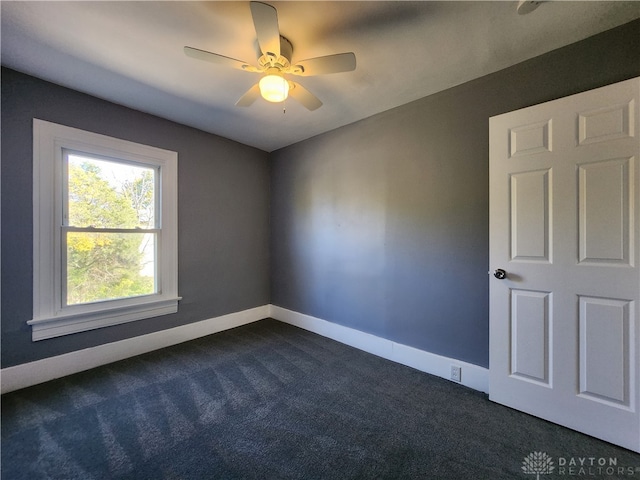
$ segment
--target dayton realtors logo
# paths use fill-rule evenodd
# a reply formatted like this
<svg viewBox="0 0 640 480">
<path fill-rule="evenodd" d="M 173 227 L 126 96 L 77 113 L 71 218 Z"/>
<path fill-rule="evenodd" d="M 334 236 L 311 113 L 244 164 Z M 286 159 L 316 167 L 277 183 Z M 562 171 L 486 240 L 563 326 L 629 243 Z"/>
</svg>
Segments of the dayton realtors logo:
<svg viewBox="0 0 640 480">
<path fill-rule="evenodd" d="M 536 480 L 540 480 L 541 475 L 545 475 L 556 474 L 553 476 L 584 477 L 591 477 L 598 476 L 598 478 L 610 477 L 615 476 L 615 478 L 626 477 L 630 477 L 636 475 L 640 476 L 640 466 L 636 466 L 618 465 L 618 458 L 612 457 L 580 456 L 581 457 L 558 457 L 556 461 L 545 452 L 535 451 L 525 457 L 523 461 L 522 470 L 526 475 L 536 475 Z"/>
<path fill-rule="evenodd" d="M 522 469 L 525 474 L 536 474 L 536 480 L 540 480 L 540 475 L 551 474 L 554 470 L 555 467 L 552 458 L 548 456 L 545 452 L 532 452 L 524 459 Z"/>
</svg>

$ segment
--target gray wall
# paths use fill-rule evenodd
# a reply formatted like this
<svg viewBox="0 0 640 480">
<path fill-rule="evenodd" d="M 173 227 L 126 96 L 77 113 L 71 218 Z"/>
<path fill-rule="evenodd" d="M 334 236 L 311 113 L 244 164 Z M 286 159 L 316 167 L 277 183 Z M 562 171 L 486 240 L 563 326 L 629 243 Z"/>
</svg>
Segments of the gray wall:
<svg viewBox="0 0 640 480">
<path fill-rule="evenodd" d="M 2 68 L 2 368 L 271 303 L 430 351 L 487 367 L 488 361 L 488 118 L 493 115 L 640 75 L 640 20 L 516 66 L 270 154 L 225 139 L 84 95 L 7 69 Z M 32 121 L 33 117 L 179 152 L 179 291 L 184 298 L 176 314 L 33 343 L 27 322 L 32 312 Z"/>
<path fill-rule="evenodd" d="M 491 116 L 640 75 L 640 20 L 629 24 L 496 73 L 272 153 L 271 262 L 271 303 L 418 348 L 488 367 L 488 120 Z"/>
<path fill-rule="evenodd" d="M 268 243 L 269 219 L 269 158 L 267 153 L 222 138 L 129 109 L 3 68 L 2 73 L 2 294 L 1 366 L 6 367 L 242 310 L 269 303 Z M 179 226 L 179 292 L 183 298 L 176 314 L 32 343 L 30 328 L 26 323 L 32 316 L 32 121 L 33 117 L 178 152 Z"/>
</svg>

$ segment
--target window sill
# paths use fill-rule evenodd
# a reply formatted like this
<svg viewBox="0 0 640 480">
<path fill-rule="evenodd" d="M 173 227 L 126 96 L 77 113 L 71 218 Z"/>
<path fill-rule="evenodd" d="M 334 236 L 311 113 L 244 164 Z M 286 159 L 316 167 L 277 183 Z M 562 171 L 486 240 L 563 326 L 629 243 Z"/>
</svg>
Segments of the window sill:
<svg viewBox="0 0 640 480">
<path fill-rule="evenodd" d="M 32 342 L 100 328 L 173 313 L 177 312 L 180 297 L 170 298 L 171 299 L 156 300 L 131 306 L 126 306 L 104 309 L 98 311 L 69 314 L 63 314 L 56 316 L 32 319 L 26 323 L 32 327 Z"/>
</svg>

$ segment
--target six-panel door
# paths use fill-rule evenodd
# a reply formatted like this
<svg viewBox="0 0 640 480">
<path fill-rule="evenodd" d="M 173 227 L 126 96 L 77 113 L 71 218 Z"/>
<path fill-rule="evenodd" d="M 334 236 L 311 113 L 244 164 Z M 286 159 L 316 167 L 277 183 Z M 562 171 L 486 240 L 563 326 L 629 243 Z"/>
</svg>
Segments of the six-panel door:
<svg viewBox="0 0 640 480">
<path fill-rule="evenodd" d="M 640 226 L 639 117 L 640 79 L 635 79 L 490 118 L 490 268 L 507 270 L 506 279 L 490 278 L 490 398 L 492 400 L 640 452 L 639 379 Z"/>
</svg>

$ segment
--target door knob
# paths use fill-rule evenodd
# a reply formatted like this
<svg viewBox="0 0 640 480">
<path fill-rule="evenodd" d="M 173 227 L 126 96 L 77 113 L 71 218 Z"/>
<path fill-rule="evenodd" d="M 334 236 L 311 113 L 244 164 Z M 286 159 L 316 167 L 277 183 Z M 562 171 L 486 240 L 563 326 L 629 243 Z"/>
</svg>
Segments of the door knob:
<svg viewBox="0 0 640 480">
<path fill-rule="evenodd" d="M 495 270 L 494 273 L 495 278 L 499 279 L 500 280 L 505 279 L 507 275 L 507 272 L 504 270 L 499 268 Z"/>
</svg>

